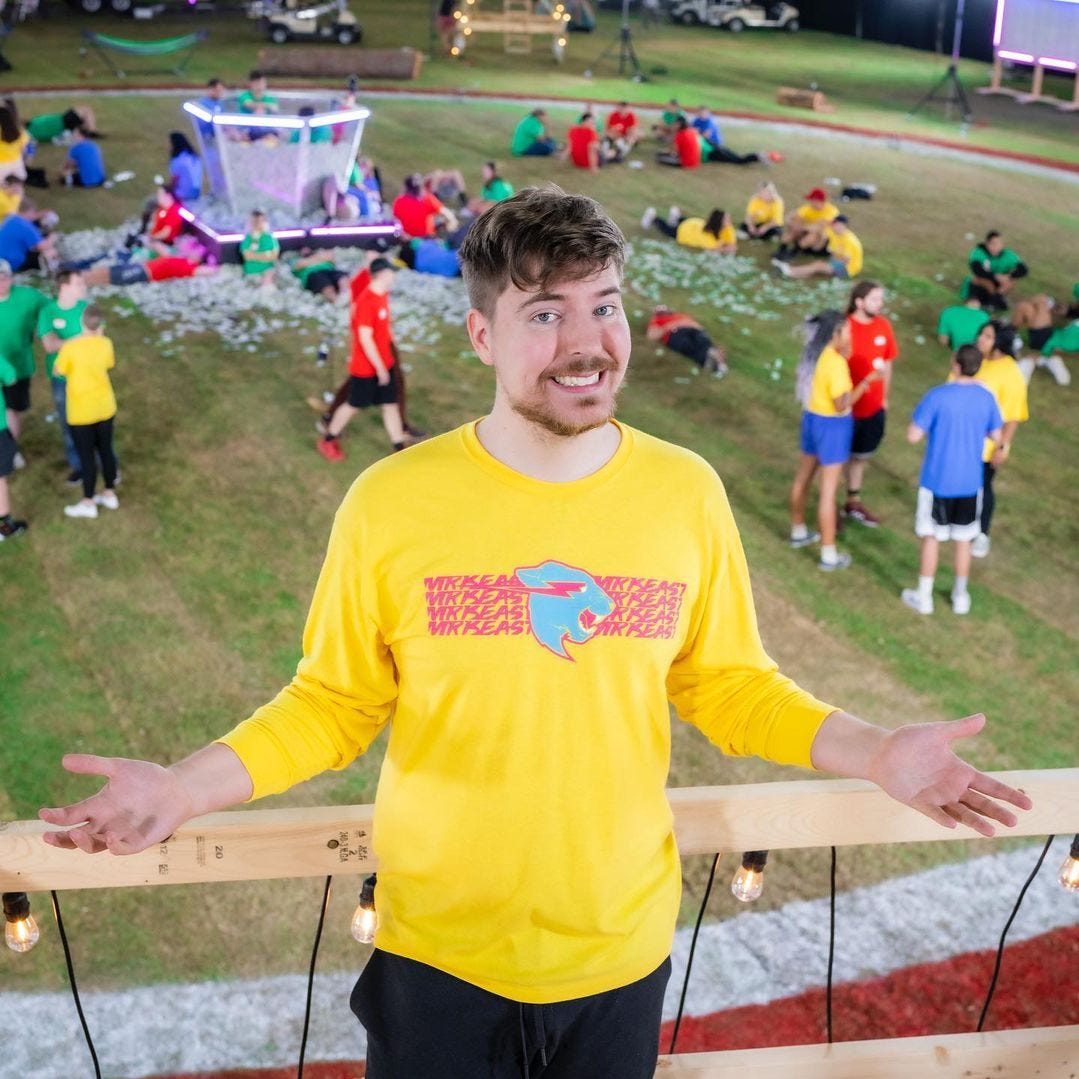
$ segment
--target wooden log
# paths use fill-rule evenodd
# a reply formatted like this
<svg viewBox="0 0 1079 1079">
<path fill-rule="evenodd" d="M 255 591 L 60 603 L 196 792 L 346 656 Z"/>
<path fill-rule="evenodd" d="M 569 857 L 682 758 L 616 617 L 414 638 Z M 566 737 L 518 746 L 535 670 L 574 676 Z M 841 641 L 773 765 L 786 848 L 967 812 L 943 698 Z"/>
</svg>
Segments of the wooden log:
<svg viewBox="0 0 1079 1079">
<path fill-rule="evenodd" d="M 806 108 L 815 111 L 831 111 L 824 93 L 814 90 L 782 86 L 777 89 L 776 98 L 778 104 L 793 107 Z"/>
<path fill-rule="evenodd" d="M 838 1043 L 677 1055 L 659 1058 L 655 1079 L 860 1079 L 980 1079 L 987 1076 L 996 1079 L 1065 1079 L 1079 1074 L 1079 1026 L 1057 1027 Z"/>
<path fill-rule="evenodd" d="M 377 867 L 370 845 L 373 806 L 347 806 L 235 811 L 208 815 L 188 822 L 165 843 L 134 856 L 90 856 L 45 845 L 40 835 L 50 827 L 39 821 L 0 822 L 0 891 L 34 891 L 360 874 Z M 914 811 L 896 803 L 871 784 L 852 780 L 809 780 L 796 782 L 675 789 L 668 792 L 681 854 L 943 840 L 974 836 L 968 829 L 945 830 Z M 1035 808 L 1019 815 L 1018 827 L 1000 833 L 1013 836 L 1079 833 L 1079 768 L 996 773 L 1000 779 L 1029 793 Z"/>
<path fill-rule="evenodd" d="M 363 78 L 414 79 L 419 75 L 423 59 L 423 54 L 409 47 L 397 49 L 374 49 L 325 45 L 306 46 L 293 45 L 268 47 L 258 50 L 258 69 L 275 76 L 308 77 L 330 76 L 343 79 L 353 74 Z"/>
</svg>

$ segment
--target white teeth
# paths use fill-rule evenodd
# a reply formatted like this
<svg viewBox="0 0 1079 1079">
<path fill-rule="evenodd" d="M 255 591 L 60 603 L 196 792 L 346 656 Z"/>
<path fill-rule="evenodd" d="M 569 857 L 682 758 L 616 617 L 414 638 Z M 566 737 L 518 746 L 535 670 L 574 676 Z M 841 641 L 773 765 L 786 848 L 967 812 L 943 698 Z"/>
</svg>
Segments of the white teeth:
<svg viewBox="0 0 1079 1079">
<path fill-rule="evenodd" d="M 577 387 L 594 385 L 599 382 L 600 372 L 593 372 L 592 374 L 578 377 L 572 376 L 555 376 L 554 380 L 559 384 L 568 387 Z"/>
</svg>

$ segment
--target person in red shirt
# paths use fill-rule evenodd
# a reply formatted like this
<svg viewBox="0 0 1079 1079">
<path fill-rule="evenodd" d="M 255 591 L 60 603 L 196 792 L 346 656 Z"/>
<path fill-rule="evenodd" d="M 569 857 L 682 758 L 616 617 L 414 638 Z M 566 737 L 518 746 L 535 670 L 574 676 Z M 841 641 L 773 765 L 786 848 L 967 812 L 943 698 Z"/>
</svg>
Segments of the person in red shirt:
<svg viewBox="0 0 1079 1079">
<path fill-rule="evenodd" d="M 570 160 L 575 167 L 597 172 L 606 157 L 600 146 L 600 137 L 596 127 L 594 116 L 590 111 L 581 115 L 577 124 L 569 128 L 567 134 L 567 144 L 562 154 L 563 160 Z"/>
<path fill-rule="evenodd" d="M 883 379 L 869 384 L 864 394 L 853 403 L 854 430 L 847 472 L 847 498 L 843 508 L 844 516 L 870 527 L 878 527 L 880 518 L 868 510 L 861 501 L 861 489 L 867 461 L 873 456 L 883 440 L 893 361 L 899 356 L 894 331 L 889 319 L 882 314 L 885 296 L 883 287 L 875 281 L 859 281 L 852 289 L 846 312 L 851 334 L 851 352 L 848 359 L 852 382 L 857 385 L 878 369 L 883 373 Z"/>
<path fill-rule="evenodd" d="M 423 179 L 419 174 L 411 174 L 405 178 L 403 191 L 395 200 L 392 206 L 393 217 L 399 222 L 406 238 L 429 238 L 435 235 L 436 218 L 442 217 L 450 233 L 456 231 L 458 224 L 456 217 L 431 191 L 424 190 Z"/>
<path fill-rule="evenodd" d="M 657 163 L 689 169 L 700 167 L 702 158 L 702 152 L 700 140 L 696 130 L 692 128 L 683 115 L 677 119 L 673 139 L 673 151 L 662 151 L 656 154 Z"/>
<path fill-rule="evenodd" d="M 652 318 L 646 329 L 646 336 L 649 341 L 660 342 L 667 348 L 688 358 L 704 370 L 718 378 L 724 377 L 729 371 L 724 348 L 714 344 L 699 322 L 687 315 L 673 311 L 664 304 L 655 306 Z"/>
<path fill-rule="evenodd" d="M 628 153 L 641 138 L 641 134 L 636 116 L 629 107 L 627 102 L 618 102 L 617 108 L 608 115 L 605 127 L 605 136 L 621 149 L 623 154 Z"/>
<path fill-rule="evenodd" d="M 358 297 L 353 314 L 354 329 L 352 354 L 349 366 L 349 398 L 333 413 L 326 432 L 317 443 L 318 452 L 331 461 L 341 461 L 345 457 L 339 442 L 339 436 L 353 416 L 362 409 L 375 405 L 380 405 L 384 427 L 395 452 L 405 447 L 405 434 L 392 373 L 395 357 L 389 307 L 389 298 L 396 269 L 392 261 L 380 255 L 369 264 L 370 284 Z"/>
<path fill-rule="evenodd" d="M 180 205 L 169 185 L 162 185 L 158 187 L 156 198 L 157 207 L 150 218 L 144 244 L 160 256 L 172 256 L 172 245 L 183 230 L 184 221 L 180 214 Z"/>
</svg>

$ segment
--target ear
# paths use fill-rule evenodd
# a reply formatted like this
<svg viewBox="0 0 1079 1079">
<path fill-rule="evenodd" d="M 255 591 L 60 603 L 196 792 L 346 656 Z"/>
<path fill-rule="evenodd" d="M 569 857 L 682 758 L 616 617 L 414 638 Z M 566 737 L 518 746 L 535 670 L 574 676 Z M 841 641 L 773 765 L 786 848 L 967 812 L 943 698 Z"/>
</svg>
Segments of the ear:
<svg viewBox="0 0 1079 1079">
<path fill-rule="evenodd" d="M 466 326 L 471 343 L 479 358 L 484 365 L 493 366 L 493 354 L 491 344 L 491 332 L 490 321 L 477 308 L 471 308 L 466 318 Z"/>
</svg>

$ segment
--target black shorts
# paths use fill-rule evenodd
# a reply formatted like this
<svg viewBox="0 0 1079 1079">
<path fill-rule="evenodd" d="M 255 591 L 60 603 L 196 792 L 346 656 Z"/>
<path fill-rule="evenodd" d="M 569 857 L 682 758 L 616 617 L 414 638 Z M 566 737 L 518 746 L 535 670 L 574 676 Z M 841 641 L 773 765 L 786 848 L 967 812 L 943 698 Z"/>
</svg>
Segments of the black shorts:
<svg viewBox="0 0 1079 1079">
<path fill-rule="evenodd" d="M 385 405 L 397 403 L 397 395 L 391 372 L 391 381 L 386 385 L 381 385 L 376 376 L 364 377 L 350 376 L 347 401 L 350 406 L 361 409 L 375 405 Z"/>
<path fill-rule="evenodd" d="M 1040 351 L 1048 341 L 1054 331 L 1053 326 L 1048 327 L 1032 328 L 1028 329 L 1028 345 L 1031 350 L 1036 350 Z"/>
<path fill-rule="evenodd" d="M 344 271 L 336 270 L 317 270 L 308 275 L 304 286 L 307 291 L 318 294 L 328 286 L 336 289 L 341 279 L 348 276 Z"/>
<path fill-rule="evenodd" d="M 982 507 L 982 492 L 971 496 L 949 497 L 938 497 L 924 487 L 919 487 L 915 523 L 915 534 L 922 538 L 933 537 L 942 542 L 947 540 L 972 541 L 981 530 L 980 520 Z"/>
<path fill-rule="evenodd" d="M 886 410 L 882 409 L 876 413 L 866 418 L 855 418 L 851 449 L 851 457 L 855 459 L 866 459 L 873 456 L 883 440 L 886 424 Z"/>
<path fill-rule="evenodd" d="M 11 474 L 14 469 L 14 461 L 17 450 L 17 444 L 9 429 L 5 428 L 0 431 L 0 478 L 5 478 Z"/>
<path fill-rule="evenodd" d="M 136 262 L 130 261 L 109 265 L 109 279 L 110 285 L 123 286 L 139 283 L 149 282 L 149 276 L 143 264 Z"/>
<path fill-rule="evenodd" d="M 708 353 L 713 346 L 710 338 L 703 330 L 693 327 L 683 327 L 672 332 L 666 342 L 666 347 L 687 357 L 700 366 L 704 366 L 708 359 Z"/>
<path fill-rule="evenodd" d="M 16 412 L 27 412 L 30 408 L 30 376 L 16 380 L 12 385 L 3 387 L 3 397 L 6 408 Z"/>
</svg>

